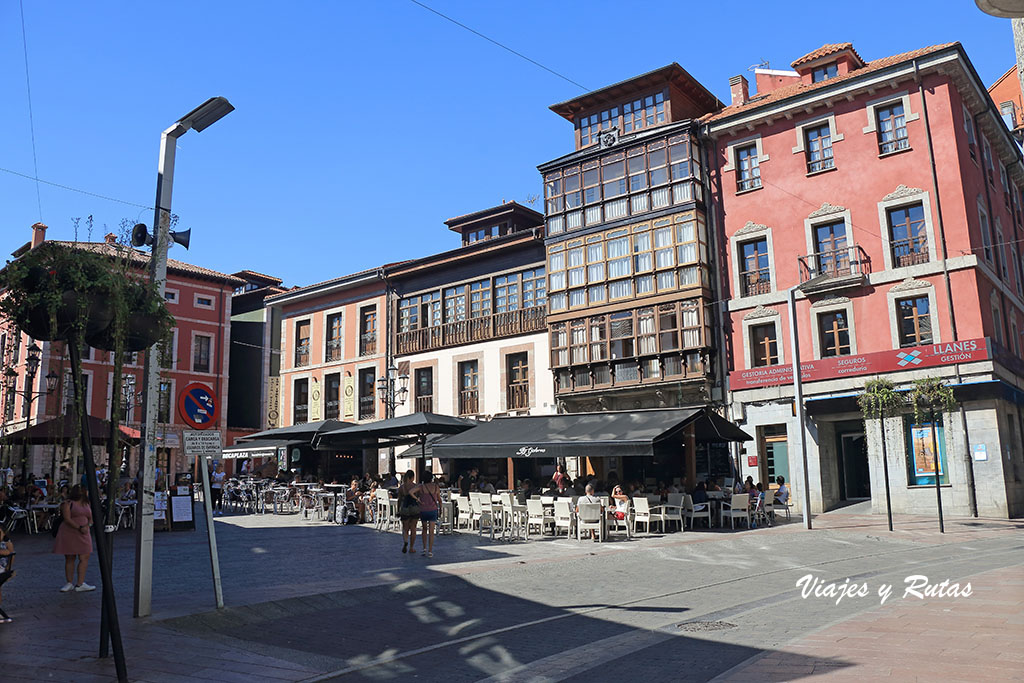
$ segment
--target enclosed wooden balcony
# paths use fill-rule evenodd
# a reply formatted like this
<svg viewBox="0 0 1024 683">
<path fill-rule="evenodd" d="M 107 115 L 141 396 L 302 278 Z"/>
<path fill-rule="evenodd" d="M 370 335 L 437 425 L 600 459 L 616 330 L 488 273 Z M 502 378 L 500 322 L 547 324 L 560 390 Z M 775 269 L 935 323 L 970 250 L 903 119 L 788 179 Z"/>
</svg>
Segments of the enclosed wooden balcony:
<svg viewBox="0 0 1024 683">
<path fill-rule="evenodd" d="M 546 308 L 542 306 L 503 312 L 397 333 L 397 354 L 402 355 L 472 343 L 533 332 L 542 332 L 546 330 L 545 325 Z"/>
</svg>

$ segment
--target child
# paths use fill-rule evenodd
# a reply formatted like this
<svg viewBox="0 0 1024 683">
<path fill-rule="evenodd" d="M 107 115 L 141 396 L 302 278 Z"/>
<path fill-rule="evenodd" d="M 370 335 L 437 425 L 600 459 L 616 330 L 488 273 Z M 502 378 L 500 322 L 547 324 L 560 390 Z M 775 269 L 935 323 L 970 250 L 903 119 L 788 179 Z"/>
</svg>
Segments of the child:
<svg viewBox="0 0 1024 683">
<path fill-rule="evenodd" d="M 15 554 L 13 542 L 9 540 L 4 529 L 0 526 L 0 587 L 15 574 L 11 569 L 13 562 L 13 557 Z M 13 621 L 2 609 L 2 592 L 0 592 L 0 623 L 9 623 Z"/>
</svg>

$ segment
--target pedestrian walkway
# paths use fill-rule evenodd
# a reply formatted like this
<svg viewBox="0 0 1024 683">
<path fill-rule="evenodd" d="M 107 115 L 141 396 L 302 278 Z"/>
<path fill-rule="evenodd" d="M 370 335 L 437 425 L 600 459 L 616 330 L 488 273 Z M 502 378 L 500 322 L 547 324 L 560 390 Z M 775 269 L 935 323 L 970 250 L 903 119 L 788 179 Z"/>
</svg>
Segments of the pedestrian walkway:
<svg viewBox="0 0 1024 683">
<path fill-rule="evenodd" d="M 558 538 L 508 544 L 467 532 L 439 538 L 433 559 L 401 554 L 401 537 L 364 526 L 342 527 L 288 516 L 218 516 L 217 522 L 227 609 L 215 612 L 202 523 L 195 532 L 161 533 L 155 538 L 154 617 L 130 618 L 134 538 L 123 531 L 115 540 L 115 575 L 130 677 L 137 681 L 234 680 L 256 681 L 407 678 L 459 680 L 596 679 L 618 672 L 652 681 L 706 680 L 742 666 L 788 667 L 785 681 L 825 668 L 830 675 L 858 671 L 867 663 L 836 646 L 853 637 L 831 628 L 866 628 L 880 619 L 924 619 L 929 628 L 953 633 L 963 623 L 967 637 L 984 636 L 994 627 L 1021 636 L 1019 579 L 1023 553 L 1014 550 L 1021 522 L 1001 520 L 949 520 L 942 538 L 928 518 L 897 517 L 897 533 L 888 534 L 884 517 L 831 513 L 815 517 L 815 530 L 805 533 L 798 520 L 771 528 L 739 531 L 701 530 L 670 534 L 640 534 L 635 540 L 601 544 Z M 59 594 L 63 562 L 51 554 L 52 538 L 18 536 L 18 575 L 4 587 L 4 605 L 16 622 L 0 626 L 2 681 L 113 681 L 113 661 L 96 659 L 100 593 Z M 1016 593 L 1017 616 L 983 606 L 979 613 L 943 612 L 949 601 L 927 601 L 927 614 L 907 604 L 868 605 L 846 602 L 838 608 L 814 608 L 800 598 L 794 581 L 811 570 L 831 579 L 860 575 L 875 579 L 934 569 L 957 576 L 979 573 L 974 589 L 988 601 L 999 586 Z M 1002 661 L 985 648 L 955 652 L 966 668 L 977 655 Z M 99 584 L 94 562 L 86 580 Z M 792 649 L 805 641 L 819 650 Z M 858 618 L 869 608 L 863 627 Z"/>
<path fill-rule="evenodd" d="M 723 682 L 784 681 L 813 676 L 816 681 L 961 681 L 975 683 L 997 683 L 1024 679 L 1024 654 L 1019 647 L 1024 632 L 1024 570 L 1019 566 L 976 574 L 969 577 L 973 593 L 971 597 L 952 600 L 905 600 L 881 606 L 801 638 L 779 650 L 756 657 L 714 680 Z"/>
</svg>

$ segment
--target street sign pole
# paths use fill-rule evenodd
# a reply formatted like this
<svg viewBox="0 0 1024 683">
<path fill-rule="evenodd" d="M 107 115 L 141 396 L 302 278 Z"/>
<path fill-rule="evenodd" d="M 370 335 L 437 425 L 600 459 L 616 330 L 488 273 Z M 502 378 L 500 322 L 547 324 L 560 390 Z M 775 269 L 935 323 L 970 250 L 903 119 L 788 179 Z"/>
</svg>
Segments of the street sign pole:
<svg viewBox="0 0 1024 683">
<path fill-rule="evenodd" d="M 203 491 L 204 509 L 205 513 L 212 574 L 214 586 L 216 609 L 223 609 L 224 605 L 219 560 L 213 515 L 209 469 L 211 457 L 215 455 L 221 455 L 221 436 L 219 430 L 209 431 L 186 431 L 182 434 L 186 454 L 195 456 L 200 466 Z"/>
</svg>

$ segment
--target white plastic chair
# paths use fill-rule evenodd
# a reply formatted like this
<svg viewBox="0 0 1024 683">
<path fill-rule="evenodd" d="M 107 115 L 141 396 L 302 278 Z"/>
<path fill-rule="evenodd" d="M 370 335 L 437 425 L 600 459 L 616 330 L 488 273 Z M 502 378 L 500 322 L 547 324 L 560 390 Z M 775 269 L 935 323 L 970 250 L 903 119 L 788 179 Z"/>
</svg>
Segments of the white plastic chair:
<svg viewBox="0 0 1024 683">
<path fill-rule="evenodd" d="M 775 519 L 775 490 L 765 490 L 763 508 L 767 518 L 768 524 L 771 525 Z"/>
<path fill-rule="evenodd" d="M 711 512 L 709 503 L 694 504 L 692 498 L 689 494 L 685 494 L 684 499 L 684 514 L 690 521 L 690 528 L 693 529 L 694 521 L 695 518 L 705 518 L 710 529 L 711 524 Z"/>
<path fill-rule="evenodd" d="M 637 496 L 633 498 L 634 511 L 633 524 L 634 532 L 637 532 L 637 525 L 644 524 L 646 533 L 650 533 L 650 527 L 652 519 L 650 508 L 650 504 L 648 498 L 641 496 Z"/>
<path fill-rule="evenodd" d="M 573 518 L 571 504 L 569 498 L 563 499 L 556 499 L 554 505 L 554 533 L 557 537 L 559 529 L 565 529 L 567 536 L 571 535 L 573 527 Z"/>
<path fill-rule="evenodd" d="M 582 533 L 585 531 L 596 531 L 598 535 L 598 541 L 604 541 L 604 526 L 602 516 L 602 506 L 594 503 L 581 503 L 578 507 L 576 530 L 577 528 L 577 540 L 582 540 Z"/>
<path fill-rule="evenodd" d="M 452 497 L 457 507 L 456 530 L 463 528 L 463 524 L 468 529 L 472 529 L 472 513 L 470 508 L 470 504 L 468 496 L 454 495 Z"/>
<path fill-rule="evenodd" d="M 544 507 L 541 500 L 532 498 L 526 501 L 527 511 L 526 536 L 529 539 L 530 530 L 533 526 L 539 528 L 542 537 L 546 528 L 549 524 L 554 529 L 554 518 L 545 515 Z"/>
<path fill-rule="evenodd" d="M 630 500 L 628 501 L 624 517 L 621 521 L 616 515 L 610 515 L 608 520 L 609 526 L 608 531 L 617 531 L 621 529 L 625 531 L 627 539 L 632 538 L 631 525 L 633 518 L 634 509 Z M 608 509 L 613 512 L 616 510 L 613 506 Z"/>
<path fill-rule="evenodd" d="M 749 508 L 749 495 L 744 493 L 742 494 L 734 494 L 731 498 L 731 504 L 724 504 L 721 513 L 723 520 L 727 517 L 730 518 L 731 528 L 735 529 L 735 520 L 738 519 L 744 520 L 749 528 L 750 523 Z"/>
</svg>

